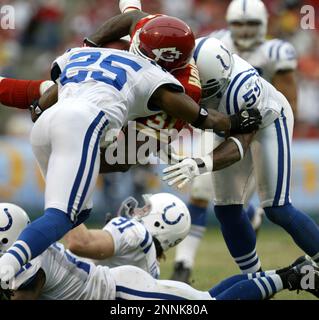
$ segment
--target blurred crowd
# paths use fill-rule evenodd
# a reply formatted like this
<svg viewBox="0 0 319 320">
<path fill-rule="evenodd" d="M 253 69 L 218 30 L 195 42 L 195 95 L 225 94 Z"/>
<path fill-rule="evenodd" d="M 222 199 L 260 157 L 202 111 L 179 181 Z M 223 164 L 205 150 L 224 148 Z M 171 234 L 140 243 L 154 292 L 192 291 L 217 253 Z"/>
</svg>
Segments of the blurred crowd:
<svg viewBox="0 0 319 320">
<path fill-rule="evenodd" d="M 15 8 L 15 29 L 11 30 L 0 28 L 0 75 L 21 78 L 35 79 L 48 77 L 50 64 L 53 59 L 67 48 L 80 45 L 84 37 L 90 34 L 105 20 L 119 13 L 118 0 L 20 0 L 0 0 L 0 8 L 8 4 Z M 269 38 L 278 37 L 290 41 L 295 47 L 299 56 L 299 69 L 298 73 L 299 89 L 299 115 L 296 122 L 295 137 L 319 137 L 319 90 L 319 2 L 315 0 L 264 0 L 270 13 L 269 26 Z M 143 10 L 152 13 L 162 12 L 181 18 L 189 24 L 197 36 L 204 35 L 214 30 L 225 28 L 225 12 L 230 0 L 143 0 Z M 316 28 L 312 30 L 301 30 L 300 25 L 301 16 L 300 9 L 305 4 L 314 6 L 316 13 Z"/>
</svg>

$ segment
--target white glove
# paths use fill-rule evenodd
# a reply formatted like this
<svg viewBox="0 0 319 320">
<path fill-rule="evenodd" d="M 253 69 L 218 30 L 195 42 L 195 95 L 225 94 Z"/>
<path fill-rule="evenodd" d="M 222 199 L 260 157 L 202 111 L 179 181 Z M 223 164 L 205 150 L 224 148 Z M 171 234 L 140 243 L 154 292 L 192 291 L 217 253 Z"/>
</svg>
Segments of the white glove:
<svg viewBox="0 0 319 320">
<path fill-rule="evenodd" d="M 213 169 L 213 164 L 212 160 L 210 156 L 205 157 L 196 159 L 186 158 L 178 163 L 168 167 L 163 170 L 164 176 L 162 177 L 163 181 L 168 181 L 168 185 L 171 186 L 177 184 L 177 186 L 180 190 L 182 188 L 194 178 L 199 175 L 207 172 L 211 172 Z"/>
</svg>

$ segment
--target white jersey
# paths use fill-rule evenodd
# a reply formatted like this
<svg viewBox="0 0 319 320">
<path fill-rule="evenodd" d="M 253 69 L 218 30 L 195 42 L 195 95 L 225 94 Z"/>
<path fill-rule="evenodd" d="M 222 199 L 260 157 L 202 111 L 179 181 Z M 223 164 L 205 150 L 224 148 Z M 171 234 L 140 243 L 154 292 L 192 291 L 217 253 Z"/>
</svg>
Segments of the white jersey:
<svg viewBox="0 0 319 320">
<path fill-rule="evenodd" d="M 92 263 L 82 261 L 70 253 L 66 251 L 63 245 L 59 243 L 55 243 L 48 248 L 45 252 L 25 265 L 19 272 L 12 283 L 11 289 L 16 290 L 21 289 L 33 280 L 37 272 L 41 269 L 45 272 L 45 283 L 41 295 L 38 299 L 47 300 L 111 300 L 115 299 L 115 282 L 108 267 L 96 266 Z"/>
<path fill-rule="evenodd" d="M 238 55 L 245 60 L 255 68 L 263 78 L 272 83 L 273 76 L 279 71 L 290 70 L 295 70 L 297 67 L 297 55 L 293 46 L 288 42 L 278 39 L 267 40 L 250 50 L 244 51 L 238 51 L 231 36 L 231 32 L 228 30 L 220 30 L 212 33 L 209 35 L 220 40 L 234 53 Z"/>
<path fill-rule="evenodd" d="M 148 60 L 137 56 L 131 53 L 114 49 L 82 47 L 83 48 L 74 48 L 69 50 L 53 62 L 53 66 L 58 65 L 61 72 L 58 82 L 59 86 L 59 100 L 70 98 L 77 98 L 86 100 L 106 114 L 109 121 L 109 128 L 120 128 L 128 120 L 133 120 L 140 117 L 145 117 L 160 112 L 147 105 L 151 96 L 157 88 L 164 84 L 170 84 L 175 86 L 178 90 L 183 91 L 182 85 L 170 74 L 154 63 Z"/>
<path fill-rule="evenodd" d="M 99 262 L 101 264 L 110 267 L 116 267 L 124 265 L 132 265 L 140 268 L 152 275 L 155 279 L 159 277 L 159 265 L 156 256 L 156 251 L 152 236 L 147 230 L 144 225 L 135 219 L 130 219 L 123 217 L 117 217 L 108 222 L 103 229 L 112 235 L 114 242 L 114 256 Z"/>
</svg>

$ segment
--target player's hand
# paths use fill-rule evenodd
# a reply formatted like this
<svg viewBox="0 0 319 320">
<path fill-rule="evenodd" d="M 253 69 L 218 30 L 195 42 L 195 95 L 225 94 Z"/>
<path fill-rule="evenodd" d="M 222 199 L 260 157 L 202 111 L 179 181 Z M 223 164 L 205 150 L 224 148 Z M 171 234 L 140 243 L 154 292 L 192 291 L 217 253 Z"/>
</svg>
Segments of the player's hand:
<svg viewBox="0 0 319 320">
<path fill-rule="evenodd" d="M 38 118 L 39 118 L 43 111 L 39 105 L 39 102 L 40 101 L 36 100 L 30 105 L 29 109 L 31 114 L 31 118 L 33 122 L 36 122 Z"/>
<path fill-rule="evenodd" d="M 186 158 L 178 163 L 168 167 L 163 170 L 164 175 L 162 179 L 163 181 L 167 181 L 169 186 L 177 185 L 178 188 L 181 189 L 194 178 L 199 175 L 205 173 L 213 171 L 213 163 L 211 158 L 209 155 L 204 157 L 194 159 L 190 158 Z"/>
<path fill-rule="evenodd" d="M 231 134 L 240 133 L 249 133 L 258 130 L 259 126 L 260 125 L 262 121 L 262 117 L 258 109 L 244 109 L 242 110 L 241 110 L 235 114 L 230 116 L 231 126 L 230 130 Z"/>
</svg>

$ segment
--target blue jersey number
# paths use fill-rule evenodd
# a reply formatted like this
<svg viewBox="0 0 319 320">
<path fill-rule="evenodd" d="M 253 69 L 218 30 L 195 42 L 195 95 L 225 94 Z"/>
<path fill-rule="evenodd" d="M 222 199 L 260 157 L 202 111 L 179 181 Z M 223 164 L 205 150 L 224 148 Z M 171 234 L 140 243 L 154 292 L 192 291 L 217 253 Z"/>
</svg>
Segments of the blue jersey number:
<svg viewBox="0 0 319 320">
<path fill-rule="evenodd" d="M 95 71 L 91 73 L 90 77 L 96 81 L 100 81 L 106 84 L 110 85 L 114 87 L 120 91 L 123 87 L 127 81 L 127 73 L 124 68 L 112 66 L 112 62 L 117 62 L 126 65 L 130 67 L 136 72 L 142 68 L 139 64 L 134 61 L 124 57 L 112 54 L 101 61 L 99 67 L 116 75 L 115 79 L 105 76 L 102 71 Z M 64 69 L 60 77 L 61 86 L 71 82 L 78 83 L 82 82 L 88 77 L 89 70 L 85 70 L 85 67 L 87 67 L 95 63 L 99 60 L 101 56 L 101 52 L 81 52 L 70 57 L 71 61 L 80 59 L 81 61 L 76 61 L 68 64 Z M 75 67 L 84 69 L 77 72 L 78 73 L 70 77 L 67 76 L 67 71 Z M 87 59 L 83 61 L 83 58 Z"/>
<path fill-rule="evenodd" d="M 260 96 L 261 92 L 260 86 L 258 85 L 258 81 L 255 82 L 255 86 L 254 88 L 249 90 L 245 95 L 243 95 L 244 100 L 246 103 L 246 107 L 248 108 L 253 106 L 256 102 L 258 97 Z"/>
</svg>

